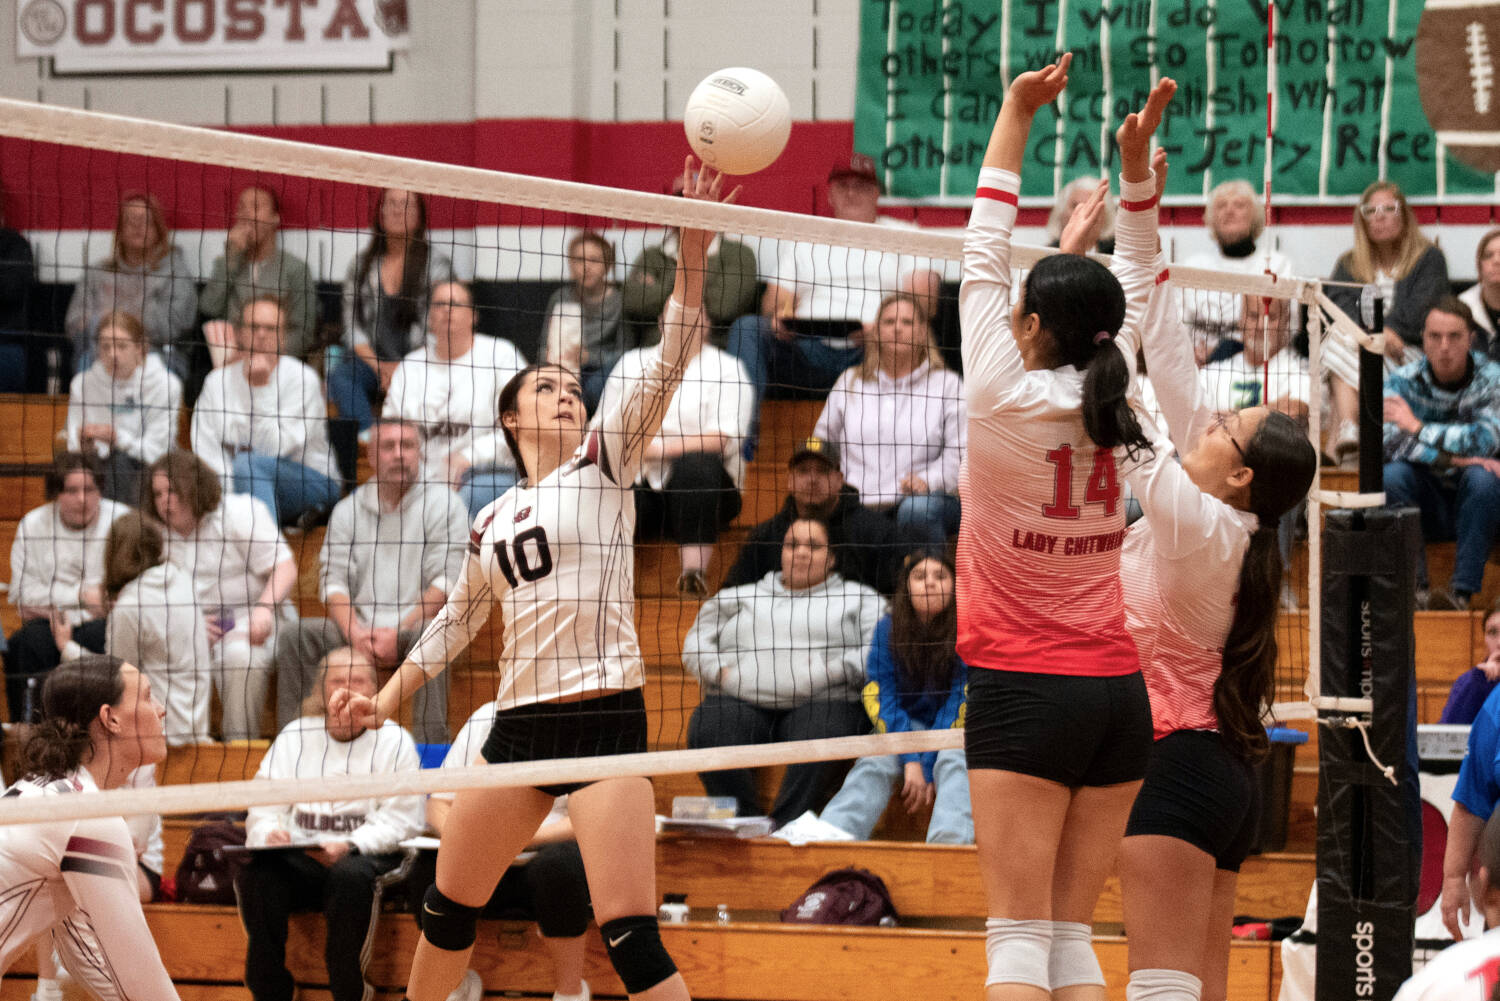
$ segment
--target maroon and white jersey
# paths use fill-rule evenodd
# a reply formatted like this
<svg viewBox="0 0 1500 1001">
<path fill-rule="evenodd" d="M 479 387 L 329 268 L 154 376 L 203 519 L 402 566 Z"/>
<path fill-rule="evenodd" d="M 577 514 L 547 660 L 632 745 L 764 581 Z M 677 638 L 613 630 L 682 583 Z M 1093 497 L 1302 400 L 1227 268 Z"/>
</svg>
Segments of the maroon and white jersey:
<svg viewBox="0 0 1500 1001">
<path fill-rule="evenodd" d="M 646 445 L 657 435 L 667 408 L 704 336 L 701 311 L 684 309 L 672 298 L 664 315 L 662 342 L 643 365 L 643 373 L 598 414 L 571 459 L 539 481 L 523 480 L 478 514 L 462 572 L 446 604 L 408 656 L 430 676 L 438 674 L 483 626 L 494 602 L 501 606 L 504 625 L 497 703 L 500 709 L 643 687 L 644 672 L 634 624 L 634 485 Z"/>
<path fill-rule="evenodd" d="M 957 550 L 958 653 L 969 666 L 1062 675 L 1119 676 L 1138 670 L 1137 652 L 1125 627 L 1119 575 L 1120 549 L 1126 533 L 1118 450 L 1099 449 L 1086 435 L 1081 414 L 1083 373 L 1073 367 L 1026 370 L 1011 329 L 1012 283 L 1009 254 L 1020 178 L 1013 172 L 984 168 L 966 235 L 960 300 L 969 450 L 959 479 L 963 513 Z M 1127 313 L 1116 346 L 1133 366 L 1135 335 L 1155 276 L 1156 214 L 1153 181 L 1122 185 L 1114 269 L 1126 295 Z"/>
<path fill-rule="evenodd" d="M 126 821 L 119 816 L 0 827 L 0 975 L 39 940 L 49 940 L 62 959 L 64 967 L 103 1001 L 176 1001 L 178 996 L 162 963 L 139 902 L 136 853 Z M 51 783 L 25 779 L 7 788 L 4 797 L 68 795 L 98 790 L 89 772 L 82 770 Z"/>
</svg>

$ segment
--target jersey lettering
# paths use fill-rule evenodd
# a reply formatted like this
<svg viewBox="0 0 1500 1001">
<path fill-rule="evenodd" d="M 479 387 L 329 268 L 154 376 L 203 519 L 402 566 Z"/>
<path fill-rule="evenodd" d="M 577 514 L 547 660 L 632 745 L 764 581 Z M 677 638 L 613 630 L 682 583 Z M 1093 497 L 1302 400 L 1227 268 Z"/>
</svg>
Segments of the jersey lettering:
<svg viewBox="0 0 1500 1001">
<path fill-rule="evenodd" d="M 1481 996 L 1485 998 L 1491 997 L 1500 978 L 1500 957 L 1493 957 L 1486 960 L 1481 964 L 1469 972 L 1467 979 L 1480 981 L 1482 992 Z"/>
<path fill-rule="evenodd" d="M 517 569 L 521 581 L 534 582 L 547 576 L 553 569 L 553 560 L 548 539 L 544 527 L 536 526 L 517 535 L 508 546 L 504 541 L 497 541 L 492 547 L 499 567 L 511 588 L 518 587 Z M 527 543 L 534 543 L 535 559 L 527 547 Z"/>
<path fill-rule="evenodd" d="M 1118 507 L 1121 491 L 1112 449 L 1096 448 L 1094 453 L 1084 497 L 1084 502 L 1104 504 L 1105 515 L 1113 515 Z M 1065 444 L 1045 453 L 1046 459 L 1055 466 L 1054 493 L 1052 501 L 1041 509 L 1044 517 L 1059 519 L 1078 519 L 1081 514 L 1080 508 L 1074 505 L 1071 496 L 1073 464 L 1073 447 Z"/>
</svg>

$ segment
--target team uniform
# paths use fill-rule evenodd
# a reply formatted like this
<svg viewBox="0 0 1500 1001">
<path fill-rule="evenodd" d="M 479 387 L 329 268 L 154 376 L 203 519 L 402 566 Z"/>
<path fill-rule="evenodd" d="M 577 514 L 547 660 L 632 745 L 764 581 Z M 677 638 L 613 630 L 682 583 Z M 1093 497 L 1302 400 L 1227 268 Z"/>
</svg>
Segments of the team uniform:
<svg viewBox="0 0 1500 1001">
<path fill-rule="evenodd" d="M 138 899 L 137 852 L 126 820 L 119 816 L 0 827 L 0 875 L 5 887 L 0 903 L 0 974 L 9 969 L 39 939 L 47 935 L 67 970 L 103 1001 L 176 1001 L 178 996 L 161 961 Z M 83 769 L 53 782 L 24 779 L 7 788 L 5 796 L 51 796 L 98 791 L 90 773 Z"/>
<path fill-rule="evenodd" d="M 1223 745 L 1213 704 L 1213 689 L 1222 667 L 1223 646 L 1231 628 L 1243 559 L 1260 519 L 1201 491 L 1172 457 L 1172 443 L 1158 434 L 1153 458 L 1126 475 L 1144 514 L 1126 534 L 1121 564 L 1126 623 L 1135 640 L 1151 705 L 1155 741 L 1143 786 L 1132 809 L 1126 835 L 1162 835 L 1184 840 L 1214 857 L 1217 869 L 1237 872 L 1253 842 L 1256 817 L 1256 785 L 1250 765 Z M 1179 325 L 1172 294 L 1152 296 L 1145 325 L 1147 357 L 1162 414 L 1181 451 L 1189 452 L 1214 423 L 1215 402 L 1198 376 L 1185 330 Z"/>
<path fill-rule="evenodd" d="M 1489 1001 L 1500 982 L 1500 929 L 1492 929 L 1481 936 L 1453 944 L 1442 951 L 1409 979 L 1395 995 L 1395 1001 Z"/>
<path fill-rule="evenodd" d="M 971 667 L 966 738 L 968 766 L 1029 774 L 1070 786 L 1114 784 L 1141 778 L 1148 749 L 1149 711 L 1134 644 L 1125 627 L 1118 568 L 1126 524 L 1115 452 L 1097 448 L 1085 433 L 1081 412 L 1083 373 L 1072 367 L 1027 372 L 1010 328 L 1011 287 L 1010 244 L 1020 178 L 1012 172 L 985 167 L 966 235 L 960 305 L 968 421 L 968 456 L 959 480 L 963 513 L 957 553 L 958 655 Z M 1115 347 L 1133 363 L 1135 333 L 1153 282 L 1156 235 L 1154 181 L 1123 185 L 1114 269 L 1126 296 L 1127 314 Z"/>
<path fill-rule="evenodd" d="M 699 309 L 686 309 L 673 298 L 664 314 L 662 342 L 635 382 L 598 416 L 571 459 L 540 480 L 525 479 L 480 513 L 474 525 L 463 569 L 448 601 L 407 657 L 431 676 L 438 674 L 484 625 L 494 602 L 501 606 L 504 625 L 496 719 L 482 753 L 489 763 L 645 751 L 646 721 L 643 696 L 644 670 L 633 622 L 634 485 L 646 446 L 655 436 L 686 368 L 702 342 L 704 321 Z M 557 796 L 578 787 L 570 785 L 543 789 Z"/>
</svg>

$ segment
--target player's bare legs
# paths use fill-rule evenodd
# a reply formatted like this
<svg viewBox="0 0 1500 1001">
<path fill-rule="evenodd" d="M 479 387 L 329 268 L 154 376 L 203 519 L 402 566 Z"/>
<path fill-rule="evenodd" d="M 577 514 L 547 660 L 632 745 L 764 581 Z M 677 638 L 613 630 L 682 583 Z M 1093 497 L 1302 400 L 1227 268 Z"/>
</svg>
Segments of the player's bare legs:
<svg viewBox="0 0 1500 1001">
<path fill-rule="evenodd" d="M 1135 781 L 1100 787 L 1082 787 L 1074 792 L 1067 812 L 1063 838 L 1059 845 L 1052 885 L 1053 921 L 1092 925 L 1093 913 L 1106 881 L 1113 870 L 1132 804 L 1142 783 Z M 1096 985 L 1077 985 L 1058 989 L 1054 994 L 1058 1001 L 1106 1001 L 1106 988 Z"/>
<path fill-rule="evenodd" d="M 1211 916 L 1214 860 L 1208 853 L 1178 838 L 1142 834 L 1124 839 L 1120 855 L 1120 871 L 1126 929 L 1130 942 L 1130 969 L 1175 969 L 1203 979 L 1202 956 L 1205 929 Z"/>
</svg>

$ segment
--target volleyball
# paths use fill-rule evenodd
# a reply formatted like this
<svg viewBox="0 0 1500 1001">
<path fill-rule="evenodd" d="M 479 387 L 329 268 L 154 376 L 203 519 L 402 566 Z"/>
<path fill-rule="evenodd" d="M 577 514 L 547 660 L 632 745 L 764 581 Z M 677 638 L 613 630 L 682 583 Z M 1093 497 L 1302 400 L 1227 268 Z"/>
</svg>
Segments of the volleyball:
<svg viewBox="0 0 1500 1001">
<path fill-rule="evenodd" d="M 684 127 L 689 144 L 702 161 L 727 174 L 742 175 L 754 173 L 767 167 L 777 159 L 787 144 L 791 127 L 789 102 L 781 87 L 766 74 L 750 68 L 734 67 L 712 73 L 697 85 L 688 99 L 684 115 Z"/>
</svg>

